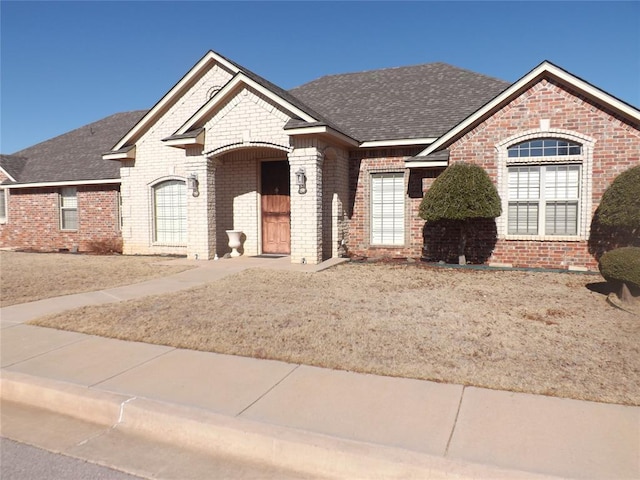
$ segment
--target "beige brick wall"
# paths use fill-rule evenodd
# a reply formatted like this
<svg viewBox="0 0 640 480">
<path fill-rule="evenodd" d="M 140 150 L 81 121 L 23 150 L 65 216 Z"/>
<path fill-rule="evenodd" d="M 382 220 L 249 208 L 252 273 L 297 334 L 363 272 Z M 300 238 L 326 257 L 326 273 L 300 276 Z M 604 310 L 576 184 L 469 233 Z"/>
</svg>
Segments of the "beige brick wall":
<svg viewBox="0 0 640 480">
<path fill-rule="evenodd" d="M 294 138 L 294 150 L 289 155 L 291 177 L 291 263 L 304 263 L 316 264 L 322 261 L 323 248 L 322 227 L 323 218 L 322 213 L 323 204 L 322 199 L 323 164 L 324 156 L 322 152 L 327 145 L 315 138 Z M 296 178 L 295 173 L 300 167 L 305 169 L 307 181 L 306 186 L 307 192 L 302 195 L 297 193 Z"/>
<path fill-rule="evenodd" d="M 198 173 L 200 184 L 200 196 L 196 198 L 188 195 L 188 217 L 192 227 L 189 236 L 190 247 L 189 254 L 199 253 L 200 258 L 209 258 L 209 245 L 211 236 L 208 231 L 206 206 L 212 184 L 209 178 L 207 164 L 204 158 L 191 152 L 188 157 L 184 150 L 167 146 L 161 140 L 171 135 L 203 104 L 207 101 L 213 91 L 222 86 L 231 78 L 230 73 L 215 65 L 191 86 L 136 143 L 136 161 L 123 162 L 121 170 L 123 206 L 123 230 L 124 254 L 187 254 L 187 245 L 163 245 L 153 242 L 153 218 L 152 185 L 164 179 L 174 178 L 184 180 L 189 173 L 194 172 Z"/>
</svg>

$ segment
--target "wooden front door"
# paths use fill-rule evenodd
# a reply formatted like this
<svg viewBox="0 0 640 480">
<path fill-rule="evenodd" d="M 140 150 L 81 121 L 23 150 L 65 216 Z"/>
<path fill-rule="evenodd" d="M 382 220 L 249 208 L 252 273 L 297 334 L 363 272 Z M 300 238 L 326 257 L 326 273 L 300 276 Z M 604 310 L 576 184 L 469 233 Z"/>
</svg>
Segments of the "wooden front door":
<svg viewBox="0 0 640 480">
<path fill-rule="evenodd" d="M 261 195 L 262 223 L 262 251 L 266 254 L 290 254 L 290 190 L 289 163 L 286 161 L 262 162 L 261 167 L 261 179 L 262 191 Z"/>
</svg>

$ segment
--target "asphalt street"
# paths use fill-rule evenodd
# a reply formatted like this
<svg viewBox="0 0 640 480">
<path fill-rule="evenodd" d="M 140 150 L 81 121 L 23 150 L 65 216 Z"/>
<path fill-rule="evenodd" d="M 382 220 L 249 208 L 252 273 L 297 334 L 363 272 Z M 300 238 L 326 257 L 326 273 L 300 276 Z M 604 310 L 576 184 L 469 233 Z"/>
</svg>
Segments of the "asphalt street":
<svg viewBox="0 0 640 480">
<path fill-rule="evenodd" d="M 2 437 L 0 441 L 0 475 L 3 480 L 124 480 L 140 480 L 141 477 L 131 475 L 109 468 L 90 463 L 86 461 L 55 453 L 21 443 Z"/>
</svg>

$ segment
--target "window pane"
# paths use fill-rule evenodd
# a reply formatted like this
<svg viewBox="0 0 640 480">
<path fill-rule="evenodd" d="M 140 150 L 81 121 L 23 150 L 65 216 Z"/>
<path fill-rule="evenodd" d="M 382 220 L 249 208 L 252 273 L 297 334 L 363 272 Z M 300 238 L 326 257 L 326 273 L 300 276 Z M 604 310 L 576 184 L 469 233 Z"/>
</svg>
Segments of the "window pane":
<svg viewBox="0 0 640 480">
<path fill-rule="evenodd" d="M 60 190 L 60 198 L 59 202 L 60 206 L 60 228 L 64 230 L 78 230 L 78 214 L 77 209 L 78 205 L 77 196 L 77 187 L 65 187 Z"/>
<path fill-rule="evenodd" d="M 578 202 L 549 202 L 546 206 L 545 216 L 546 214 L 545 229 L 547 235 L 577 235 Z"/>
<path fill-rule="evenodd" d="M 67 230 L 78 230 L 78 215 L 76 209 L 62 209 L 61 213 L 61 217 L 62 229 Z"/>
<path fill-rule="evenodd" d="M 543 156 L 579 155 L 582 154 L 582 145 L 564 140 L 554 139 L 538 139 L 514 145 L 508 148 L 508 157 L 512 158 L 517 157 L 534 157 Z"/>
<path fill-rule="evenodd" d="M 536 235 L 538 232 L 538 203 L 516 202 L 510 202 L 508 208 L 508 233 L 516 235 Z"/>
<path fill-rule="evenodd" d="M 560 165 L 558 166 L 547 166 L 545 174 L 545 197 L 547 200 L 562 199 L 577 199 L 579 195 L 579 181 L 580 165 Z"/>
<path fill-rule="evenodd" d="M 6 190 L 0 190 L 0 219 L 1 221 L 5 221 L 7 217 L 7 213 L 6 194 Z"/>
<path fill-rule="evenodd" d="M 66 207 L 73 208 L 77 208 L 77 189 L 74 187 L 66 187 L 61 190 L 61 206 Z"/>
<path fill-rule="evenodd" d="M 371 176 L 371 244 L 398 245 L 404 244 L 404 173 L 384 174 Z"/>
<path fill-rule="evenodd" d="M 538 199 L 540 194 L 539 187 L 540 179 L 539 181 L 540 172 L 539 167 L 514 167 L 509 169 L 509 200 Z"/>
</svg>

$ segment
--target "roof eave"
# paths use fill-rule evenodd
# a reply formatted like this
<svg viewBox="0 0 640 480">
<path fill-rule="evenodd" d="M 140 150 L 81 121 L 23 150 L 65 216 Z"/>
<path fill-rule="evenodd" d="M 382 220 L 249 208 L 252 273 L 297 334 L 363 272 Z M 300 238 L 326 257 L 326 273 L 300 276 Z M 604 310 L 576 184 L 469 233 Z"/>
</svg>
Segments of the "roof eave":
<svg viewBox="0 0 640 480">
<path fill-rule="evenodd" d="M 107 152 L 102 155 L 103 160 L 113 160 L 118 161 L 127 160 L 131 160 L 135 159 L 136 149 L 135 145 L 131 145 L 126 147 L 125 147 L 118 150 Z"/>
<path fill-rule="evenodd" d="M 8 188 L 13 189 L 25 188 L 48 187 L 91 185 L 118 184 L 122 183 L 120 178 L 111 178 L 113 179 L 83 180 L 69 180 L 45 182 L 16 183 L 8 185 L 4 184 L 2 185 Z"/>
<path fill-rule="evenodd" d="M 362 148 L 373 148 L 388 147 L 407 146 L 428 145 L 432 143 L 437 140 L 437 137 L 424 137 L 420 138 L 405 138 L 399 139 L 381 140 L 365 141 L 358 145 Z"/>
<path fill-rule="evenodd" d="M 200 128 L 182 135 L 173 135 L 161 140 L 168 146 L 184 149 L 197 146 L 204 148 L 205 142 L 205 128 Z"/>
<path fill-rule="evenodd" d="M 357 147 L 361 144 L 356 140 L 326 125 L 314 125 L 314 126 L 290 128 L 286 130 L 287 135 L 295 137 L 295 136 L 310 135 L 326 135 L 342 143 L 352 147 Z"/>
</svg>

